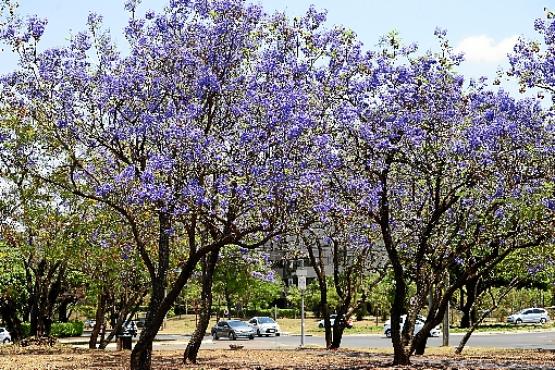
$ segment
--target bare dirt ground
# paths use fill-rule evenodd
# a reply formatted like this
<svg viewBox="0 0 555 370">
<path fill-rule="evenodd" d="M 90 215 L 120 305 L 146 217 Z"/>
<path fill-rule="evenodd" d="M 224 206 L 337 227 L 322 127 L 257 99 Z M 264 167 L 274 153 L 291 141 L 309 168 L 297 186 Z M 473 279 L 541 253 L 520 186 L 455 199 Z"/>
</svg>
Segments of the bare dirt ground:
<svg viewBox="0 0 555 370">
<path fill-rule="evenodd" d="M 200 350 L 198 365 L 182 365 L 182 352 L 172 351 L 163 351 L 155 352 L 153 358 L 153 370 L 185 369 L 204 370 L 212 369 L 225 370 L 278 370 L 301 369 L 319 370 L 330 369 L 356 369 L 360 370 L 381 369 L 447 369 L 454 370 L 477 369 L 551 369 L 555 369 L 555 353 L 549 352 L 514 350 L 473 350 L 462 356 L 456 356 L 448 352 L 413 357 L 411 367 L 393 367 L 391 354 L 381 352 L 344 350 L 330 351 L 319 349 L 285 350 Z M 88 370 L 96 369 L 103 370 L 129 369 L 129 351 L 120 352 L 85 350 L 59 346 L 51 347 L 9 347 L 0 348 L 0 369 L 5 370 L 57 369 Z"/>
</svg>

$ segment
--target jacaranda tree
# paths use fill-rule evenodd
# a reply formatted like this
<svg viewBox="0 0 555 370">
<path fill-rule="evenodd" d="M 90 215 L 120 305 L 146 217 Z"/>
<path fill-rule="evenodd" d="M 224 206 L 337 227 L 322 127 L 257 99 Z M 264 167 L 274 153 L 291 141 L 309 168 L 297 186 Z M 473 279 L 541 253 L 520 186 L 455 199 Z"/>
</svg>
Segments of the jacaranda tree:
<svg viewBox="0 0 555 370">
<path fill-rule="evenodd" d="M 413 47 L 400 47 L 393 34 L 387 39 L 389 47 L 375 56 L 352 90 L 351 100 L 354 107 L 352 123 L 345 125 L 353 153 L 344 162 L 344 166 L 351 166 L 353 175 L 349 180 L 360 197 L 360 207 L 379 231 L 391 264 L 395 282 L 395 295 L 391 313 L 393 346 L 395 351 L 395 364 L 407 364 L 412 353 L 423 353 L 429 331 L 441 322 L 454 291 L 459 288 L 470 278 L 489 271 L 513 251 L 549 242 L 553 235 L 553 217 L 545 202 L 549 195 L 547 191 L 552 180 L 553 130 L 546 122 L 539 103 L 531 99 L 517 101 L 502 90 L 493 93 L 477 82 L 465 87 L 463 78 L 454 72 L 462 58 L 452 53 L 443 31 L 436 30 L 443 49 L 438 53 L 416 54 Z M 416 316 L 428 301 L 428 314 L 425 325 L 419 333 L 412 335 Z M 450 281 L 447 273 L 453 265 L 463 266 L 460 274 Z M 405 328 L 400 327 L 400 315 L 409 314 Z M 408 292 L 411 285 L 416 287 L 416 294 L 410 298 Z"/>
<path fill-rule="evenodd" d="M 25 111 L 19 124 L 36 134 L 36 141 L 27 148 L 29 159 L 25 164 L 33 176 L 70 191 L 75 195 L 106 204 L 126 223 L 134 238 L 134 243 L 149 273 L 151 286 L 146 325 L 132 353 L 132 369 L 150 369 L 152 342 L 165 316 L 202 256 L 228 244 L 252 248 L 264 243 L 280 231 L 286 214 L 294 209 L 296 196 L 295 186 L 303 172 L 298 164 L 310 148 L 305 138 L 314 122 L 308 113 L 307 84 L 303 74 L 310 60 L 299 60 L 294 27 L 281 15 L 267 17 L 259 6 L 247 5 L 241 0 L 187 1 L 173 0 L 162 13 L 147 12 L 143 17 L 136 17 L 134 2 L 126 4 L 131 16 L 125 34 L 131 48 L 127 55 L 120 54 L 101 25 L 101 16 L 90 14 L 87 31 L 76 33 L 67 46 L 38 52 L 37 45 L 47 21 L 34 17 L 23 20 L 14 16 L 2 29 L 2 37 L 20 56 L 20 68 L 1 79 L 3 105 Z M 309 13 L 297 31 L 310 32 L 314 23 Z M 176 249 L 184 252 L 174 267 L 170 265 L 170 255 Z M 169 271 L 180 271 L 173 285 L 167 285 Z M 3 140 L 10 140 L 15 132 L 4 132 Z M 206 242 L 200 244 L 199 231 L 207 235 Z"/>
<path fill-rule="evenodd" d="M 166 314 L 202 258 L 228 245 L 256 249 L 293 225 L 289 217 L 298 211 L 315 211 L 303 219 L 323 221 L 328 210 L 339 210 L 359 221 L 370 237 L 380 235 L 374 244 L 386 251 L 394 277 L 395 295 L 391 313 L 395 364 L 408 364 L 411 353 L 423 353 L 428 332 L 441 320 L 451 296 L 469 279 L 490 270 L 513 251 L 549 241 L 553 233 L 553 125 L 534 99 L 516 100 L 502 90 L 493 93 L 477 82 L 467 87 L 456 71 L 461 58 L 452 52 L 441 29 L 437 33 L 442 45 L 440 52 L 417 54 L 415 47 L 401 47 L 394 34 L 385 39 L 389 46 L 378 52 L 363 52 L 353 33 L 342 29 L 322 30 L 323 14 L 310 9 L 306 16 L 289 20 L 282 14 L 266 15 L 260 7 L 238 0 L 171 0 L 165 11 L 138 16 L 135 0 L 125 3 L 131 17 L 125 30 L 130 52 L 119 54 L 98 15 L 90 14 L 87 31 L 76 33 L 67 46 L 41 51 L 37 47 L 47 22 L 34 16 L 23 20 L 9 11 L 0 31 L 1 39 L 20 55 L 20 68 L 0 79 L 0 110 L 18 113 L 13 125 L 2 125 L 1 143 L 10 143 L 23 133 L 34 138 L 18 150 L 18 165 L 33 178 L 109 207 L 127 227 L 149 275 L 150 292 L 146 326 L 132 353 L 131 369 L 150 369 L 152 342 Z M 547 48 L 546 54 L 528 52 L 524 43 L 513 61 L 515 74 L 538 76 L 543 88 L 551 86 L 552 25 L 543 25 Z M 426 325 L 417 335 L 412 335 L 415 319 L 430 296 Z M 461 272 L 453 281 L 446 277 L 456 264 Z M 408 310 L 408 325 L 400 329 L 400 316 Z M 540 65 L 544 72 L 530 71 L 532 65 Z M 410 286 L 415 286 L 416 295 L 409 297 Z M 332 196 L 341 190 L 342 198 Z"/>
</svg>

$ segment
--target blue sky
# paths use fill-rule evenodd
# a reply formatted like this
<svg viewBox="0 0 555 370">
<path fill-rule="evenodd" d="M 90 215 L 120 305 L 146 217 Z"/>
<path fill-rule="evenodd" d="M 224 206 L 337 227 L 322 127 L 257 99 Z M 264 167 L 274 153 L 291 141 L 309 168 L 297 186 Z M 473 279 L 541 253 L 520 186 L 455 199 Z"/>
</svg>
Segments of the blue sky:
<svg viewBox="0 0 555 370">
<path fill-rule="evenodd" d="M 261 3 L 268 11 L 283 10 L 292 15 L 302 14 L 312 3 L 318 8 L 328 9 L 328 25 L 341 24 L 352 28 L 359 36 L 368 48 L 374 48 L 380 37 L 392 30 L 397 30 L 405 42 L 417 42 L 423 50 L 436 46 L 433 33 L 436 26 L 447 29 L 449 38 L 453 46 L 466 53 L 467 60 L 460 71 L 468 77 L 493 76 L 498 67 L 506 64 L 506 55 L 517 36 L 536 37 L 533 31 L 533 20 L 543 16 L 544 7 L 555 8 L 552 0 L 370 0 L 262 0 L 253 2 Z M 103 15 L 106 24 L 112 31 L 112 35 L 123 45 L 124 40 L 120 32 L 125 24 L 127 15 L 123 8 L 123 0 L 20 0 L 20 12 L 24 14 L 37 14 L 50 20 L 43 41 L 43 47 L 63 44 L 71 31 L 78 31 L 84 28 L 88 11 L 93 10 Z M 1 55 L 0 72 L 7 72 L 15 67 L 15 60 L 4 52 Z M 146 9 L 161 10 L 168 0 L 143 0 L 142 8 Z"/>
</svg>

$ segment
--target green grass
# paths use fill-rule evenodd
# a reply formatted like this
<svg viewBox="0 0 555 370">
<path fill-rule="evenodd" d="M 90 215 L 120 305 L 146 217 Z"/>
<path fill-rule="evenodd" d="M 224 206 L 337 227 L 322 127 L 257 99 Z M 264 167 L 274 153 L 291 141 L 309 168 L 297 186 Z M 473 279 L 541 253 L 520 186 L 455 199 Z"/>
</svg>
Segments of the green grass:
<svg viewBox="0 0 555 370">
<path fill-rule="evenodd" d="M 522 324 L 518 325 L 505 323 L 490 323 L 484 324 L 478 327 L 475 332 L 526 332 L 542 330 L 552 330 L 555 328 L 555 324 L 553 322 L 542 325 L 538 324 Z M 455 327 L 450 330 L 455 333 L 463 333 L 468 330 Z"/>
</svg>

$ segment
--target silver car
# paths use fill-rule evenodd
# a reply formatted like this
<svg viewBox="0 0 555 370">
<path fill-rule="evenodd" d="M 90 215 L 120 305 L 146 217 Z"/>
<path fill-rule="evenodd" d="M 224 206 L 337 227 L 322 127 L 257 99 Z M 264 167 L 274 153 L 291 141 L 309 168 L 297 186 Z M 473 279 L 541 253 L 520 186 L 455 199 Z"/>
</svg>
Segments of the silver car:
<svg viewBox="0 0 555 370">
<path fill-rule="evenodd" d="M 415 323 L 414 334 L 418 333 L 423 327 L 425 322 L 425 318 L 418 316 Z M 389 338 L 392 336 L 391 324 L 391 320 L 387 320 L 384 324 L 384 335 Z M 436 326 L 430 331 L 429 336 L 432 337 L 439 337 L 442 333 L 438 326 Z M 402 329 L 406 319 L 407 315 L 402 315 L 400 319 L 400 325 Z"/>
<path fill-rule="evenodd" d="M 527 308 L 518 312 L 507 317 L 507 322 L 516 324 L 529 323 L 537 323 L 544 324 L 550 320 L 548 313 L 545 309 L 541 308 Z"/>
<path fill-rule="evenodd" d="M 235 340 L 238 338 L 247 338 L 250 340 L 254 339 L 255 334 L 255 330 L 245 322 L 240 320 L 221 320 L 211 329 L 211 334 L 214 340 L 218 340 L 221 338 L 228 338 L 231 340 Z"/>
</svg>

